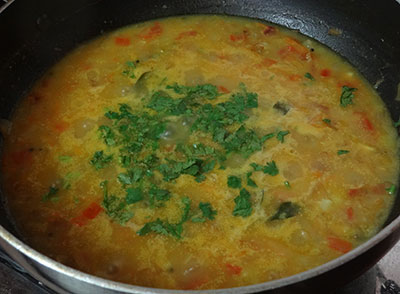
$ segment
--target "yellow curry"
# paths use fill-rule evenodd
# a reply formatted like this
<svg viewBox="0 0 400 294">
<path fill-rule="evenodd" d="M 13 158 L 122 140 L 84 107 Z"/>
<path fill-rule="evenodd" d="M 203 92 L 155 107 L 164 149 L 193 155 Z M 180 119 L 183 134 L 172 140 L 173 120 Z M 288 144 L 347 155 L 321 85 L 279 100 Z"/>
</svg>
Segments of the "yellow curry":
<svg viewBox="0 0 400 294">
<path fill-rule="evenodd" d="M 170 18 L 133 25 L 110 33 L 79 47 L 54 66 L 33 88 L 17 109 L 6 137 L 2 161 L 3 185 L 11 212 L 21 233 L 32 247 L 64 264 L 88 273 L 116 281 L 151 287 L 178 289 L 210 289 L 242 286 L 281 278 L 313 268 L 346 253 L 375 234 L 386 219 L 394 200 L 398 173 L 398 151 L 397 134 L 383 102 L 353 67 L 319 43 L 283 28 L 250 19 L 220 16 L 189 16 Z"/>
</svg>

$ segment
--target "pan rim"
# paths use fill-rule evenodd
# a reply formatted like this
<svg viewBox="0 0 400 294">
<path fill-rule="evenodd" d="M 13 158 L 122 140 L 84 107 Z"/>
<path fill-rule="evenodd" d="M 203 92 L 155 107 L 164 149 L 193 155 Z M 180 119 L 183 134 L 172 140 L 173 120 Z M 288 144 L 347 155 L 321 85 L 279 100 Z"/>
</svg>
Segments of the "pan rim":
<svg viewBox="0 0 400 294">
<path fill-rule="evenodd" d="M 49 269 L 86 283 L 113 291 L 118 291 L 124 293 L 168 294 L 183 293 L 246 293 L 250 293 L 281 288 L 287 286 L 312 278 L 334 269 L 352 260 L 370 249 L 394 232 L 400 228 L 400 215 L 390 223 L 384 227 L 374 236 L 359 246 L 347 253 L 339 257 L 319 266 L 297 274 L 279 279 L 251 285 L 232 288 L 228 288 L 204 290 L 182 290 L 145 287 L 122 283 L 114 281 L 88 274 L 68 266 L 64 265 L 37 251 L 13 235 L 0 225 L 0 237 L 10 245 L 26 256 Z"/>
</svg>

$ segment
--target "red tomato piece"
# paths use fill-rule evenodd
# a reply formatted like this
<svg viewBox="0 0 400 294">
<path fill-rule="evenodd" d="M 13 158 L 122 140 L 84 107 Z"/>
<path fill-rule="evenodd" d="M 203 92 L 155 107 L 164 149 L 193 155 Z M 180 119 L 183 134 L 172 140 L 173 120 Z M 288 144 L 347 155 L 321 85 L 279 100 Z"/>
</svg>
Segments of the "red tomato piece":
<svg viewBox="0 0 400 294">
<path fill-rule="evenodd" d="M 345 240 L 340 239 L 335 237 L 328 237 L 328 246 L 333 249 L 342 253 L 346 253 L 350 251 L 352 248 L 353 247 L 351 243 Z"/>
<path fill-rule="evenodd" d="M 94 202 L 93 201 L 82 213 L 82 215 L 89 219 L 94 219 L 103 209 L 100 205 Z"/>
<path fill-rule="evenodd" d="M 331 70 L 327 69 L 323 69 L 322 71 L 321 69 L 320 75 L 324 77 L 327 77 L 331 76 Z"/>
<path fill-rule="evenodd" d="M 225 93 L 230 93 L 230 91 L 226 88 L 222 86 L 219 86 L 217 87 L 220 92 Z"/>
<path fill-rule="evenodd" d="M 226 265 L 227 271 L 231 274 L 235 275 L 239 275 L 242 271 L 242 267 L 234 265 L 227 263 Z"/>
<path fill-rule="evenodd" d="M 116 45 L 123 46 L 129 46 L 131 43 L 130 39 L 126 37 L 115 37 L 115 39 L 114 40 Z"/>
<path fill-rule="evenodd" d="M 185 37 L 191 36 L 195 36 L 197 35 L 197 31 L 185 31 L 187 32 L 183 32 L 178 35 L 179 36 L 175 38 L 175 40 L 179 40 Z"/>
<path fill-rule="evenodd" d="M 263 30 L 263 34 L 266 35 L 268 35 L 274 33 L 275 33 L 276 29 L 274 27 L 270 26 L 265 26 L 267 27 Z"/>
<path fill-rule="evenodd" d="M 354 212 L 352 207 L 349 207 L 346 211 L 347 216 L 349 220 L 352 220 L 354 215 Z"/>
</svg>

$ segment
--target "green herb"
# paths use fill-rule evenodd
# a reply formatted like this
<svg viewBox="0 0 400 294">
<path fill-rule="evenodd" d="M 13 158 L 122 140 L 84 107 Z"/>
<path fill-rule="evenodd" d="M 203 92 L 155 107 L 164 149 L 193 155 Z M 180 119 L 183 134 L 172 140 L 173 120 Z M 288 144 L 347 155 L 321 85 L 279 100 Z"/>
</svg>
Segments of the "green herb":
<svg viewBox="0 0 400 294">
<path fill-rule="evenodd" d="M 395 185 L 393 183 L 391 186 L 385 189 L 389 195 L 395 195 L 397 189 Z"/>
<path fill-rule="evenodd" d="M 206 84 L 194 86 L 187 86 L 179 85 L 176 83 L 172 85 L 168 85 L 166 88 L 168 89 L 172 89 L 175 93 L 185 95 L 190 99 L 203 98 L 205 98 L 209 100 L 213 100 L 217 98 L 217 97 L 221 95 L 218 91 L 216 86 L 210 84 Z"/>
<path fill-rule="evenodd" d="M 246 174 L 247 180 L 247 185 L 251 187 L 257 187 L 257 184 L 251 179 L 252 173 L 253 172 L 249 172 Z"/>
<path fill-rule="evenodd" d="M 292 202 L 283 202 L 278 208 L 276 213 L 269 219 L 270 221 L 275 220 L 281 220 L 285 219 L 290 218 L 297 215 L 300 211 L 300 206 Z"/>
<path fill-rule="evenodd" d="M 67 163 L 71 162 L 72 158 L 71 156 L 59 156 L 58 159 L 59 157 L 59 161 L 61 161 L 63 163 Z"/>
<path fill-rule="evenodd" d="M 313 80 L 311 81 L 315 81 L 315 78 L 311 75 L 312 74 L 308 72 L 303 76 L 306 77 L 308 79 Z"/>
<path fill-rule="evenodd" d="M 279 101 L 277 102 L 273 105 L 273 109 L 274 109 L 282 113 L 282 115 L 286 115 L 289 111 L 291 109 L 290 105 L 285 102 Z"/>
<path fill-rule="evenodd" d="M 348 105 L 353 104 L 353 98 L 355 97 L 354 92 L 357 91 L 357 88 L 352 88 L 347 86 L 343 86 L 342 89 L 342 93 L 340 99 L 340 105 L 344 107 L 345 107 Z"/>
<path fill-rule="evenodd" d="M 141 189 L 139 188 L 129 188 L 127 189 L 126 190 L 126 195 L 125 200 L 127 204 L 132 204 L 140 201 L 143 200 L 143 193 Z"/>
<path fill-rule="evenodd" d="M 268 134 L 267 134 L 262 137 L 261 136 L 261 141 L 264 142 L 269 139 L 275 137 L 275 133 L 270 133 Z"/>
<path fill-rule="evenodd" d="M 262 171 L 266 174 L 268 174 L 272 176 L 275 176 L 279 174 L 279 171 L 277 166 L 276 165 L 275 161 L 270 161 L 272 162 L 266 162 L 268 163 L 264 166 Z"/>
<path fill-rule="evenodd" d="M 181 235 L 183 230 L 183 223 L 187 221 L 189 217 L 190 205 L 191 202 L 189 198 L 185 197 L 181 199 L 183 206 L 184 204 L 182 216 L 180 222 L 176 224 L 172 224 L 166 221 L 163 221 L 159 219 L 155 221 L 147 223 L 137 232 L 138 235 L 143 236 L 148 234 L 152 232 L 159 234 L 172 236 L 178 239 L 181 239 Z"/>
<path fill-rule="evenodd" d="M 235 198 L 234 200 L 235 204 L 235 209 L 234 207 L 233 214 L 234 216 L 238 216 L 247 217 L 251 215 L 252 211 L 252 205 L 250 200 L 251 196 L 249 192 L 245 189 L 244 188 L 240 190 L 240 195 Z"/>
<path fill-rule="evenodd" d="M 279 131 L 276 136 L 277 140 L 281 142 L 282 144 L 284 141 L 284 137 L 289 134 L 291 133 L 288 131 Z"/>
<path fill-rule="evenodd" d="M 110 218 L 119 223 L 122 225 L 126 223 L 128 221 L 133 217 L 133 213 L 131 211 L 127 210 L 127 204 L 125 200 L 126 199 L 121 199 L 117 197 L 114 195 L 108 195 L 107 181 L 103 181 L 100 185 L 100 186 L 103 190 L 103 200 L 102 205 L 104 208 L 106 213 Z"/>
<path fill-rule="evenodd" d="M 241 179 L 239 177 L 233 176 L 228 176 L 228 178 L 227 183 L 228 187 L 236 189 L 237 188 L 241 188 L 242 184 L 241 186 Z"/>
<path fill-rule="evenodd" d="M 256 163 L 251 163 L 250 166 L 253 167 L 254 171 L 259 171 L 263 170 L 263 166 Z"/>
<path fill-rule="evenodd" d="M 65 189 L 69 189 L 71 186 L 71 182 L 79 178 L 80 177 L 80 173 L 75 171 L 76 172 L 70 172 L 65 175 L 64 179 L 63 188 Z"/>
<path fill-rule="evenodd" d="M 103 151 L 96 151 L 94 154 L 92 159 L 90 160 L 90 164 L 94 166 L 96 170 L 102 169 L 103 168 L 111 162 L 113 157 L 112 155 L 105 155 Z"/>
<path fill-rule="evenodd" d="M 288 188 L 291 188 L 291 186 L 289 182 L 290 181 L 284 181 L 284 185 Z"/>
<path fill-rule="evenodd" d="M 155 186 L 153 186 L 149 191 L 150 203 L 150 207 L 154 207 L 155 201 L 161 202 L 159 201 L 166 201 L 170 199 L 171 197 L 171 195 L 169 191 L 168 190 L 160 189 Z M 161 206 L 161 205 L 162 204 L 158 205 Z"/>
<path fill-rule="evenodd" d="M 202 215 L 200 218 L 199 216 L 195 217 L 192 218 L 192 222 L 204 222 L 208 219 L 210 220 L 214 220 L 217 213 L 217 211 L 213 209 L 210 203 L 208 202 L 205 203 L 201 202 L 199 204 L 199 208 L 201 211 Z"/>
<path fill-rule="evenodd" d="M 126 69 L 122 72 L 122 74 L 130 78 L 134 79 L 136 77 L 134 73 L 135 68 L 136 70 L 136 65 L 134 61 L 128 61 L 124 64 L 126 65 Z"/>
<path fill-rule="evenodd" d="M 331 124 L 331 120 L 327 118 L 325 118 L 321 120 L 327 124 Z"/>
<path fill-rule="evenodd" d="M 59 190 L 60 189 L 53 186 L 50 186 L 48 192 L 42 196 L 42 201 L 45 202 L 50 200 L 53 201 L 57 201 L 57 197 L 56 196 Z"/>
<path fill-rule="evenodd" d="M 338 150 L 337 153 L 338 155 L 342 155 L 346 154 L 350 152 L 349 150 Z"/>
<path fill-rule="evenodd" d="M 400 126 L 400 117 L 398 121 L 394 123 L 394 127 L 396 128 Z"/>
</svg>

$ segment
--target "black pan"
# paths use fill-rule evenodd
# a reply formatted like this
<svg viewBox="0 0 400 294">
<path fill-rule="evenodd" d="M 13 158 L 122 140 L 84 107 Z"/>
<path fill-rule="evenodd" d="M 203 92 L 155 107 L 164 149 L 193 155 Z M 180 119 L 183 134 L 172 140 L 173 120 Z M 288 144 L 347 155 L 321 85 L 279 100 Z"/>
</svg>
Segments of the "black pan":
<svg viewBox="0 0 400 294">
<path fill-rule="evenodd" d="M 247 16 L 269 21 L 296 30 L 321 42 L 334 50 L 356 67 L 376 89 L 388 107 L 393 120 L 397 121 L 400 115 L 400 102 L 395 100 L 400 80 L 400 4 L 393 0 L 332 0 L 328 1 L 314 0 L 187 0 L 144 1 L 126 0 L 34 0 L 16 0 L 0 10 L 0 118 L 9 118 L 18 100 L 25 95 L 36 80 L 50 67 L 80 43 L 121 26 L 156 18 L 189 14 L 221 14 Z M 326 293 L 352 280 L 374 265 L 400 238 L 400 198 L 397 198 L 394 208 L 381 232 L 366 243 L 337 259 L 312 270 L 284 279 L 246 287 L 213 291 L 217 293 L 249 293 L 253 292 L 278 293 Z M 125 285 L 94 277 L 61 265 L 28 247 L 14 229 L 4 204 L 0 204 L 0 244 L 34 276 L 61 293 L 177 293 L 181 291 L 170 291 Z M 339 35 L 327 34 L 330 28 L 338 29 L 343 33 Z M 182 291 L 182 293 L 193 293 L 196 291 Z"/>
</svg>

